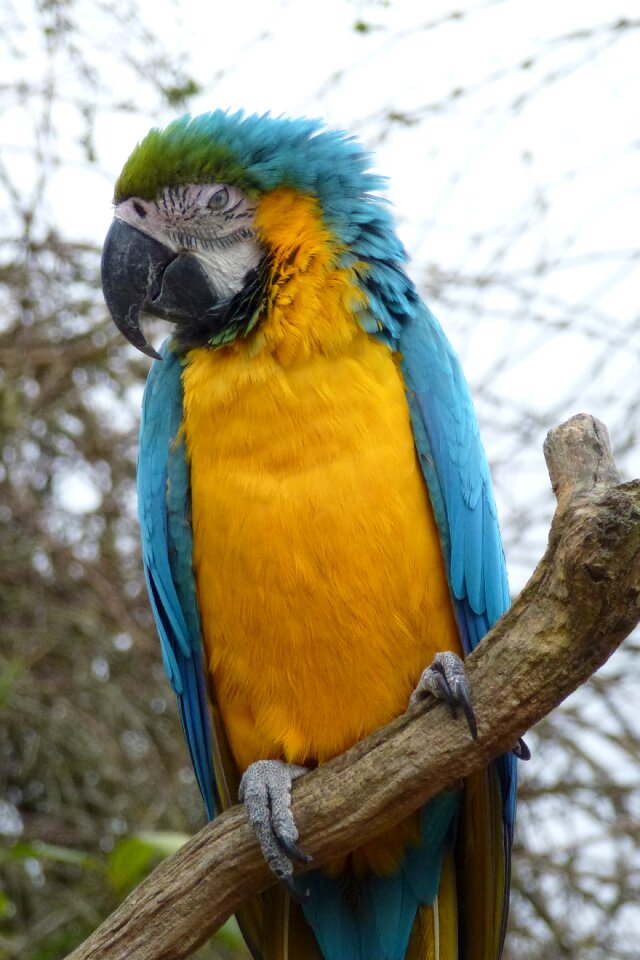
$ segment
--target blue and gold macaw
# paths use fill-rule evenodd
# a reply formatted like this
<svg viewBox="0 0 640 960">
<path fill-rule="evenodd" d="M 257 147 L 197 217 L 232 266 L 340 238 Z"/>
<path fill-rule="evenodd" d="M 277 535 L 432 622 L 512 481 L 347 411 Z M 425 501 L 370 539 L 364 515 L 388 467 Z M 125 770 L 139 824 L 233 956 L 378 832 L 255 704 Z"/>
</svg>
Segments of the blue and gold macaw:
<svg viewBox="0 0 640 960">
<path fill-rule="evenodd" d="M 409 701 L 433 692 L 464 711 L 473 734 L 475 723 L 462 663 L 509 603 L 503 554 L 488 469 L 468 389 L 451 346 L 404 271 L 405 256 L 367 155 L 355 140 L 308 121 L 215 112 L 152 130 L 131 154 L 115 186 L 115 214 L 103 255 L 103 289 L 115 323 L 133 344 L 155 358 L 143 401 L 138 483 L 144 566 L 168 677 L 176 693 L 186 740 L 209 817 L 242 798 L 270 865 L 284 882 L 244 906 L 237 917 L 254 957 L 286 960 L 499 960 L 504 939 L 515 806 L 515 757 L 507 754 L 454 790 L 438 796 L 408 821 L 304 879 L 307 895 L 292 876 L 292 861 L 303 858 L 290 808 L 291 780 L 346 749 L 405 710 Z M 176 329 L 157 356 L 140 330 L 141 311 L 169 319 Z"/>
</svg>

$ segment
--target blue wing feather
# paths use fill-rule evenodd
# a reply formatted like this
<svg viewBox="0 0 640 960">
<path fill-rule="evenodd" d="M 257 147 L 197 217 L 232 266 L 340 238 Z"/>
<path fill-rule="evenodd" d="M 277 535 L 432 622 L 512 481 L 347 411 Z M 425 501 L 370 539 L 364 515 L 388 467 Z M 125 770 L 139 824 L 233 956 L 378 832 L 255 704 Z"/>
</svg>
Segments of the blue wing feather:
<svg viewBox="0 0 640 960">
<path fill-rule="evenodd" d="M 171 685 L 177 696 L 180 716 L 196 776 L 209 818 L 213 818 L 218 801 L 213 773 L 211 732 L 204 675 L 200 624 L 192 565 L 193 546 L 190 519 L 189 476 L 181 431 L 182 419 L 181 363 L 165 343 L 161 350 L 162 361 L 156 361 L 151 368 L 143 399 L 138 468 L 138 508 L 141 530 L 144 568 L 152 608 L 160 638 L 163 661 Z"/>
<path fill-rule="evenodd" d="M 489 470 L 471 398 L 458 360 L 434 317 L 424 305 L 419 304 L 413 315 L 407 318 L 397 342 L 408 395 L 415 441 L 437 520 L 464 651 L 469 654 L 510 604 L 505 564 Z M 501 941 L 504 936 L 515 812 L 516 759 L 506 754 L 495 762 L 499 783 L 499 801 L 502 811 L 505 879 Z"/>
<path fill-rule="evenodd" d="M 378 326 L 377 337 L 399 352 L 417 454 L 435 515 L 464 652 L 470 653 L 510 604 L 506 570 L 489 469 L 480 438 L 474 408 L 461 366 L 439 324 L 417 295 L 398 262 L 374 263 L 362 282 L 368 293 L 371 315 Z M 499 784 L 497 799 L 502 813 L 505 880 L 501 940 L 504 934 L 515 811 L 516 761 L 512 755 L 504 755 L 494 762 Z M 429 818 L 423 818 L 423 850 L 417 854 L 409 850 L 398 884 L 411 874 L 418 902 L 427 903 L 433 898 L 433 872 L 423 854 Z"/>
<path fill-rule="evenodd" d="M 472 401 L 459 362 L 438 323 L 426 307 L 419 302 L 417 309 L 406 319 L 397 342 L 408 397 L 415 442 L 434 508 L 465 653 L 472 650 L 510 605 L 505 563 L 488 465 L 480 437 Z M 505 842 L 509 848 L 512 840 L 515 811 L 516 759 L 509 755 L 499 759 L 499 773 L 503 791 Z"/>
<path fill-rule="evenodd" d="M 509 597 L 505 566 L 489 469 L 480 438 L 472 402 L 458 361 L 436 320 L 427 308 L 422 305 L 405 323 L 398 339 L 402 370 L 410 400 L 410 410 L 417 448 L 422 465 L 426 461 L 434 464 L 430 470 L 423 470 L 433 502 L 444 505 L 436 513 L 453 596 L 469 642 L 468 653 L 509 605 Z"/>
<path fill-rule="evenodd" d="M 304 879 L 311 895 L 303 907 L 305 917 L 314 930 L 325 960 L 403 960 L 419 904 L 433 902 L 438 890 L 443 855 L 447 838 L 451 839 L 460 802 L 460 793 L 446 792 L 434 797 L 421 811 L 421 846 L 407 849 L 401 870 L 396 874 L 384 876 L 368 875 L 358 880 L 357 890 L 345 889 L 341 878 L 333 879 L 320 872 L 308 873 Z"/>
</svg>

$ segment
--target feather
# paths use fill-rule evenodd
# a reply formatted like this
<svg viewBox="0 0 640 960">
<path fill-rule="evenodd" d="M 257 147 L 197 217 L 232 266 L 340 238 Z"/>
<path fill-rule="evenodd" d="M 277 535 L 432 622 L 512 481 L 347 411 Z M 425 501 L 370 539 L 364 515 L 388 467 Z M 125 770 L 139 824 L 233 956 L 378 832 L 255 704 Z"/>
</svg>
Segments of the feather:
<svg viewBox="0 0 640 960">
<path fill-rule="evenodd" d="M 181 364 L 165 343 L 161 351 L 162 361 L 156 361 L 152 367 L 145 391 L 141 424 L 138 470 L 138 506 L 143 549 L 143 561 L 153 610 L 160 636 L 163 659 L 171 684 L 177 695 L 180 716 L 197 779 L 209 817 L 213 819 L 217 793 L 213 773 L 211 736 L 202 657 L 199 617 L 191 568 L 192 542 L 188 512 L 188 474 L 184 457 L 184 445 L 179 439 L 182 415 Z"/>
</svg>

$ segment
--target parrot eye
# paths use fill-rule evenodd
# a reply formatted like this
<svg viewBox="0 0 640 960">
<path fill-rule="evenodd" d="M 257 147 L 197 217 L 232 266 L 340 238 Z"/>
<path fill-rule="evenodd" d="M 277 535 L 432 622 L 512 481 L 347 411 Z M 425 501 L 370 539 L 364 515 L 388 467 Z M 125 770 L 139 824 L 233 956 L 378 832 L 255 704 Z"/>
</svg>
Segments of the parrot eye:
<svg viewBox="0 0 640 960">
<path fill-rule="evenodd" d="M 214 211 L 221 211 L 226 207 L 229 201 L 229 190 L 225 187 L 223 187 L 211 196 L 207 204 L 208 208 Z"/>
</svg>

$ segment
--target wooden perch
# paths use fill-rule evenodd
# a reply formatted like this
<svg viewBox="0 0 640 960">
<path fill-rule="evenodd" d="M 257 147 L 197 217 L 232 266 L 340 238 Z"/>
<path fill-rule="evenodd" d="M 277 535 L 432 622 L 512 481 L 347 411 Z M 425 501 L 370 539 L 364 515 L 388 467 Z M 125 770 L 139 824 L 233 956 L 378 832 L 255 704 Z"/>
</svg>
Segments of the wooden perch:
<svg viewBox="0 0 640 960">
<path fill-rule="evenodd" d="M 545 554 L 517 601 L 466 661 L 478 724 L 478 740 L 472 742 L 464 719 L 453 720 L 443 705 L 430 702 L 403 716 L 296 783 L 293 793 L 293 808 L 303 850 L 313 855 L 315 867 L 346 852 L 401 820 L 435 794 L 508 749 L 603 664 L 640 619 L 640 481 L 620 483 L 609 446 L 606 428 L 590 416 L 580 415 L 550 433 L 544 446 L 549 472 L 558 503 Z M 273 883 L 242 809 L 236 806 L 204 828 L 173 856 L 161 864 L 68 960 L 176 960 L 190 955 L 249 897 Z"/>
</svg>

